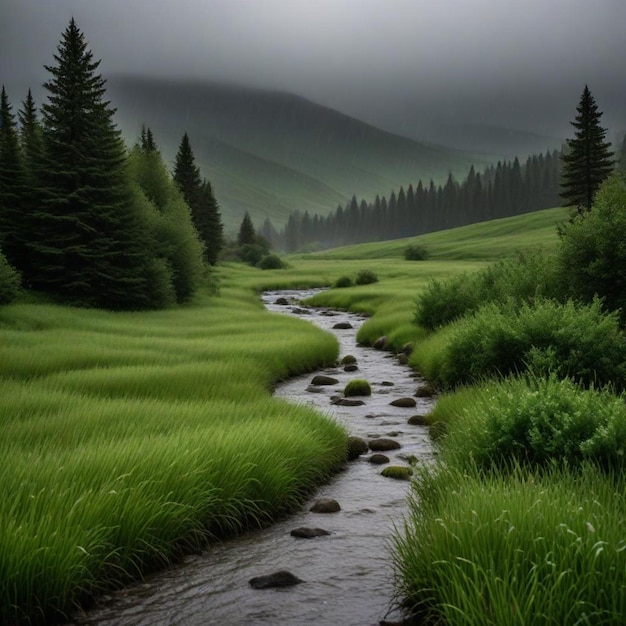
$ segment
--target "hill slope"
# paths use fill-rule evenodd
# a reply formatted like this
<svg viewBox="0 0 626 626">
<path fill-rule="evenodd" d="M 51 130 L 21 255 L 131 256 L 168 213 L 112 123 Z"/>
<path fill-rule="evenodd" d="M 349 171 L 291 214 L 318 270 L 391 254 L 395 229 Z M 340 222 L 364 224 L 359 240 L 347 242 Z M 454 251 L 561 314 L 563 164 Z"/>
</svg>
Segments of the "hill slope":
<svg viewBox="0 0 626 626">
<path fill-rule="evenodd" d="M 108 79 L 108 94 L 117 110 L 117 120 L 128 142 L 136 141 L 142 122 L 150 126 L 166 161 L 171 163 L 183 133 L 187 130 L 201 171 L 213 183 L 227 229 L 236 227 L 246 209 L 258 225 L 267 216 L 279 227 L 292 210 L 307 210 L 325 214 L 348 201 L 353 194 L 369 199 L 420 179 L 442 182 L 450 170 L 458 177 L 464 176 L 472 163 L 481 166 L 487 159 L 418 142 L 386 132 L 328 108 L 290 94 L 216 83 L 171 80 L 129 76 L 115 76 Z"/>
</svg>

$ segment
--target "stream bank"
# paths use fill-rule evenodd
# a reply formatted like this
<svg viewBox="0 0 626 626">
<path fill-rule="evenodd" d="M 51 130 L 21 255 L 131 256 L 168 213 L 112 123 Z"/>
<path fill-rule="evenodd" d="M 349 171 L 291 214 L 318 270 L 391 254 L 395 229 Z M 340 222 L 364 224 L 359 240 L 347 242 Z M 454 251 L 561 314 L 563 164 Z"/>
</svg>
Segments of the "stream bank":
<svg viewBox="0 0 626 626">
<path fill-rule="evenodd" d="M 391 609 L 394 588 L 389 544 L 395 524 L 402 524 L 410 482 L 380 476 L 384 466 L 409 466 L 408 459 L 414 456 L 419 463 L 431 460 L 433 451 L 426 427 L 406 424 L 410 417 L 431 411 L 433 399 L 413 396 L 421 381 L 390 353 L 356 345 L 356 334 L 364 318 L 353 313 L 305 308 L 298 303 L 315 291 L 265 292 L 262 300 L 269 311 L 299 316 L 336 335 L 340 348 L 340 359 L 349 354 L 355 357 L 358 370 L 347 372 L 340 366 L 296 377 L 277 385 L 274 395 L 292 402 L 309 404 L 343 424 L 351 435 L 367 440 L 390 439 L 401 447 L 383 453 L 390 461 L 382 466 L 369 462 L 371 452 L 361 455 L 319 490 L 296 513 L 270 527 L 208 547 L 202 554 L 187 557 L 179 564 L 100 600 L 97 608 L 74 620 L 74 624 L 97 626 L 182 626 L 219 625 L 335 624 L 343 626 L 378 624 L 381 620 L 400 621 L 403 615 Z M 250 579 L 287 569 L 304 582 L 295 586 L 275 589 L 252 589 Z M 333 403 L 332 397 L 341 397 L 346 383 L 360 377 L 371 383 L 372 396 L 356 398 L 364 403 L 353 407 Z M 335 499 L 342 508 L 336 513 L 315 513 L 308 509 L 321 498 Z M 298 528 L 321 528 L 330 534 L 305 540 L 291 535 L 291 531 Z M 310 385 L 315 375 L 329 376 L 338 382 L 328 385 Z M 415 407 L 400 407 L 389 404 L 399 398 L 413 398 Z"/>
</svg>

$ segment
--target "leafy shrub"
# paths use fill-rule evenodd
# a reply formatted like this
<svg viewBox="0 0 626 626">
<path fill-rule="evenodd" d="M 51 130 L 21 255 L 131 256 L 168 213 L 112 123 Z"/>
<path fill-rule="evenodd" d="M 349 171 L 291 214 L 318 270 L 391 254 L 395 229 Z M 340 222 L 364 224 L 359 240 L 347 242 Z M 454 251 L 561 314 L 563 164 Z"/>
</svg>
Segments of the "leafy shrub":
<svg viewBox="0 0 626 626">
<path fill-rule="evenodd" d="M 602 185 L 597 194 L 591 211 L 581 216 L 574 217 L 570 223 L 562 227 L 560 231 L 561 240 L 557 253 L 558 264 L 563 278 L 563 282 L 568 285 L 569 295 L 588 303 L 597 295 L 603 298 L 605 306 L 611 310 L 621 310 L 622 323 L 626 321 L 626 274 L 624 270 L 626 263 L 626 181 L 621 176 L 612 176 Z"/>
<path fill-rule="evenodd" d="M 406 247 L 404 251 L 404 256 L 405 260 L 409 260 L 418 261 L 424 260 L 428 258 L 428 253 L 426 249 L 422 246 L 418 244 L 413 244 Z"/>
<path fill-rule="evenodd" d="M 375 283 L 379 281 L 378 277 L 374 271 L 368 269 L 364 269 L 359 271 L 355 279 L 355 285 L 365 285 Z"/>
<path fill-rule="evenodd" d="M 243 244 L 239 249 L 239 256 L 241 260 L 255 267 L 267 253 L 267 249 L 256 243 L 249 243 L 247 244 Z"/>
<path fill-rule="evenodd" d="M 278 269 L 284 269 L 285 265 L 281 258 L 277 255 L 273 253 L 266 255 L 262 257 L 257 266 L 258 267 L 263 270 Z"/>
<path fill-rule="evenodd" d="M 556 462 L 572 468 L 587 460 L 606 468 L 621 469 L 626 451 L 626 407 L 623 397 L 616 396 L 605 390 L 583 389 L 568 379 L 560 380 L 552 374 L 546 378 L 532 376 L 486 384 L 470 397 L 463 410 L 458 412 L 448 423 L 447 434 L 443 441 L 443 455 L 447 461 L 462 469 L 473 463 L 482 469 L 508 468 L 514 465 L 548 466 Z"/>
<path fill-rule="evenodd" d="M 527 369 L 542 373 L 555 372 L 561 377 L 570 377 L 586 385 L 601 385 L 612 384 L 618 389 L 624 389 L 626 380 L 626 340 L 616 315 L 603 312 L 599 301 L 595 300 L 591 305 L 580 305 L 570 301 L 564 305 L 546 299 L 533 306 L 525 305 L 518 309 L 490 304 L 482 308 L 474 315 L 460 320 L 448 336 L 438 365 L 439 371 L 430 373 L 443 387 L 451 387 L 493 376 L 503 375 Z"/>
<path fill-rule="evenodd" d="M 347 275 L 343 275 L 336 280 L 334 284 L 335 289 L 336 288 L 345 288 L 353 286 L 353 282 L 351 278 Z"/>
<path fill-rule="evenodd" d="M 415 323 L 428 330 L 433 330 L 469 313 L 476 311 L 480 306 L 492 302 L 501 303 L 513 303 L 517 306 L 531 302 L 540 297 L 563 299 L 558 273 L 552 255 L 539 249 L 531 252 L 519 253 L 515 257 L 504 260 L 473 273 L 466 273 L 451 278 L 445 281 L 433 281 L 418 295 L 415 319 Z"/>
<path fill-rule="evenodd" d="M 355 379 L 348 382 L 344 390 L 344 394 L 346 397 L 357 396 L 371 396 L 371 387 L 368 381 L 364 379 Z"/>
<path fill-rule="evenodd" d="M 2 253 L 0 251 L 0 305 L 9 303 L 16 298 L 20 290 L 20 277 L 17 271 L 12 268 Z"/>
</svg>

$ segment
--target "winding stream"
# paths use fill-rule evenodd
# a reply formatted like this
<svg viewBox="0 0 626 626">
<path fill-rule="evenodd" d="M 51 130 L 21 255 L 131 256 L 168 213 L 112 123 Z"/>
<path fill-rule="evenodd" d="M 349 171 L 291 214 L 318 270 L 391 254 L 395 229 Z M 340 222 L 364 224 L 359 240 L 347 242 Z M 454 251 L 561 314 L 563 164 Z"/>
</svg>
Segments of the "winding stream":
<svg viewBox="0 0 626 626">
<path fill-rule="evenodd" d="M 74 619 L 74 625 L 111 626 L 290 625 L 314 624 L 348 626 L 375 625 L 382 620 L 399 621 L 403 615 L 390 610 L 393 593 L 393 577 L 389 547 L 394 525 L 401 522 L 405 509 L 409 483 L 380 476 L 382 466 L 369 463 L 366 453 L 319 489 L 298 513 L 265 529 L 209 547 L 200 555 L 190 556 L 177 565 L 100 600 L 96 609 Z M 385 452 L 392 465 L 407 465 L 405 457 L 413 455 L 421 462 L 432 458 L 432 447 L 425 427 L 408 425 L 407 420 L 411 415 L 428 413 L 432 405 L 431 398 L 416 398 L 416 408 L 400 408 L 389 405 L 396 398 L 413 396 L 419 384 L 410 368 L 400 365 L 390 353 L 356 346 L 356 332 L 365 319 L 355 314 L 303 308 L 296 303 L 314 292 L 310 291 L 266 292 L 262 299 L 269 310 L 299 316 L 335 334 L 340 344 L 340 358 L 350 353 L 357 358 L 358 371 L 347 373 L 340 366 L 300 376 L 279 384 L 274 394 L 293 402 L 310 404 L 343 423 L 350 434 L 367 439 L 382 437 L 397 439 L 401 449 Z M 339 393 L 352 378 L 365 378 L 372 384 L 372 393 L 363 406 L 341 406 L 330 403 L 331 396 Z M 287 569 L 305 582 L 296 586 L 279 589 L 254 590 L 248 583 L 251 578 Z M 318 498 L 333 498 L 339 502 L 342 511 L 330 514 L 313 513 L 308 509 Z M 312 539 L 296 539 L 289 534 L 297 527 L 321 527 L 332 534 Z M 328 375 L 340 380 L 338 384 L 306 391 L 316 373 Z M 333 330 L 334 324 L 349 321 L 353 329 Z M 275 304 L 279 297 L 287 298 L 290 305 Z"/>
</svg>

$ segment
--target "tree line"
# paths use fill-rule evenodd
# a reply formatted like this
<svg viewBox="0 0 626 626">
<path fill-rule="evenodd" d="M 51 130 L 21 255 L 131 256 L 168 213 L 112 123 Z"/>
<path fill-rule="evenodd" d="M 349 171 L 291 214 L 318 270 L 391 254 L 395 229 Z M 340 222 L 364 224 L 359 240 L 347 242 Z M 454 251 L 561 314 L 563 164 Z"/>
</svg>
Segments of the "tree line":
<svg viewBox="0 0 626 626">
<path fill-rule="evenodd" d="M 96 72 L 101 61 L 95 61 L 82 32 L 73 18 L 62 36 L 52 65 L 45 67 L 52 77 L 44 84 L 48 98 L 39 115 L 30 90 L 16 118 L 3 86 L 0 97 L 0 247 L 9 265 L 0 262 L 0 272 L 19 272 L 23 286 L 49 294 L 56 300 L 76 305 L 128 310 L 156 308 L 188 301 L 205 279 L 208 267 L 217 261 L 223 238 L 220 212 L 209 181 L 201 179 L 187 135 L 183 134 L 172 177 L 166 169 L 150 129 L 143 128 L 139 142 L 128 151 L 113 120 L 115 110 L 105 98 L 105 80 Z"/>
<path fill-rule="evenodd" d="M 259 232 L 275 246 L 288 252 L 309 247 L 325 248 L 364 242 L 402 238 L 503 217 L 507 217 L 558 205 L 561 170 L 560 154 L 556 151 L 529 157 L 523 165 L 518 160 L 499 162 L 478 174 L 473 165 L 461 184 L 450 173 L 444 185 L 436 185 L 432 180 L 426 185 L 420 180 L 414 188 L 411 183 L 406 190 L 402 187 L 387 197 L 377 196 L 371 203 L 354 197 L 344 206 L 340 206 L 327 216 L 313 215 L 296 211 L 290 215 L 284 228 L 278 232 L 267 219 Z"/>
</svg>

